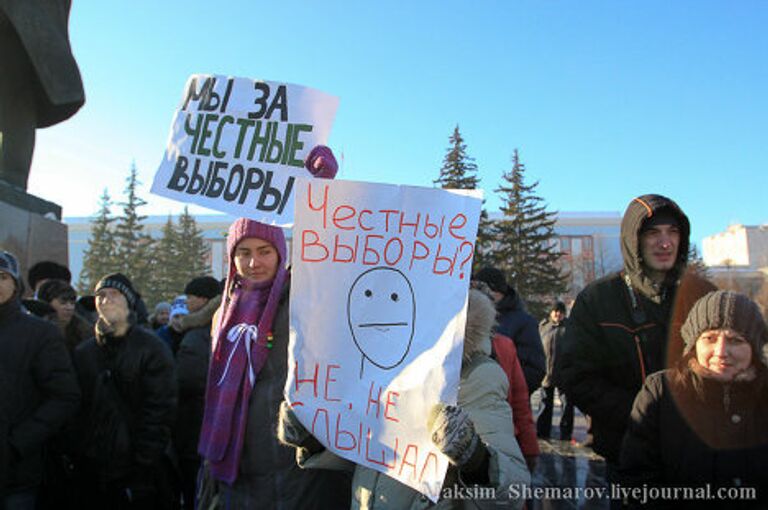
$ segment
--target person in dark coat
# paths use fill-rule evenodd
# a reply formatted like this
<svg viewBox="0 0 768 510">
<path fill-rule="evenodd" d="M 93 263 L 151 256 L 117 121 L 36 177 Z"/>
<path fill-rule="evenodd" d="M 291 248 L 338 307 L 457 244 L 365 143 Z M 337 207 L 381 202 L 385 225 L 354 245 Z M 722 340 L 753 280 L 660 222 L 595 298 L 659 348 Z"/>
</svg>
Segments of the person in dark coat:
<svg viewBox="0 0 768 510">
<path fill-rule="evenodd" d="M 567 325 L 566 308 L 564 302 L 558 301 L 552 304 L 549 317 L 540 322 L 539 329 L 547 361 L 547 372 L 542 384 L 545 394 L 543 400 L 544 408 L 537 421 L 537 433 L 540 438 L 550 438 L 554 403 L 555 390 L 558 390 L 563 409 L 560 421 L 560 440 L 571 441 L 573 429 L 574 405 L 561 390 L 560 375 L 560 353 L 562 349 Z"/>
<path fill-rule="evenodd" d="M 95 329 L 96 336 L 80 344 L 74 352 L 74 361 L 83 392 L 83 404 L 78 425 L 82 491 L 87 497 L 82 504 L 96 508 L 142 508 L 163 507 L 169 488 L 166 477 L 165 454 L 170 445 L 171 430 L 174 423 L 177 403 L 177 389 L 172 354 L 154 333 L 136 324 L 135 310 L 139 297 L 128 278 L 118 272 L 102 278 L 96 286 L 96 305 L 99 316 Z"/>
<path fill-rule="evenodd" d="M 156 330 L 168 324 L 170 317 L 171 304 L 167 302 L 160 302 L 155 305 L 154 312 L 150 314 L 149 321 L 151 329 Z"/>
<path fill-rule="evenodd" d="M 623 270 L 592 282 L 577 296 L 569 318 L 564 345 L 561 372 L 563 386 L 567 395 L 582 412 L 592 417 L 593 449 L 607 460 L 609 482 L 616 472 L 621 444 L 633 402 L 647 375 L 664 368 L 669 324 L 677 285 L 686 265 L 689 243 L 690 225 L 687 217 L 675 202 L 661 195 L 643 195 L 632 200 L 625 211 L 621 226 L 621 246 L 624 266 Z"/>
<path fill-rule="evenodd" d="M 506 278 L 501 270 L 491 267 L 484 267 L 474 275 L 473 279 L 484 282 L 491 288 L 497 311 L 497 323 L 496 331 L 505 336 L 512 339 L 516 345 L 518 357 L 526 379 L 529 395 L 538 389 L 546 372 L 546 360 L 536 320 L 526 311 L 525 306 L 521 298 L 513 287 L 507 283 Z"/>
<path fill-rule="evenodd" d="M 170 309 L 168 323 L 155 330 L 156 335 L 164 342 L 175 356 L 178 350 L 184 335 L 184 331 L 180 328 L 180 320 L 189 313 L 187 306 L 187 296 L 181 295 L 174 299 Z"/>
<path fill-rule="evenodd" d="M 621 482 L 627 487 L 677 488 L 680 492 L 642 504 L 643 500 L 633 502 L 642 508 L 768 508 L 768 368 L 762 351 L 768 343 L 768 329 L 757 305 L 744 295 L 728 291 L 716 291 L 707 294 L 696 302 L 681 330 L 685 345 L 682 357 L 672 369 L 650 375 L 635 400 L 621 453 Z M 695 495 L 711 493 L 713 500 L 707 501 Z M 681 488 L 687 488 L 690 495 L 684 496 Z"/>
<path fill-rule="evenodd" d="M 213 317 L 221 302 L 221 286 L 215 278 L 208 276 L 193 278 L 185 287 L 184 292 L 187 297 L 186 303 L 189 313 L 179 318 L 179 328 L 185 331 L 176 355 L 177 378 L 179 390 L 179 404 L 177 421 L 174 430 L 174 444 L 179 466 L 183 507 L 187 509 L 194 508 L 197 475 L 201 462 L 197 449 L 205 402 L 205 392 L 211 347 L 211 337 L 210 332 Z"/>
<path fill-rule="evenodd" d="M 76 291 L 72 286 L 63 280 L 51 279 L 42 284 L 38 291 L 38 298 L 52 306 L 56 314 L 56 322 L 64 335 L 65 341 L 69 351 L 72 352 L 77 345 L 93 335 L 93 328 L 88 322 L 75 313 Z"/>
<path fill-rule="evenodd" d="M 6 508 L 23 508 L 34 509 L 43 472 L 43 453 L 45 444 L 76 412 L 81 397 L 74 371 L 60 332 L 54 324 L 23 312 L 19 301 L 22 290 L 17 259 L 7 251 L 0 251 L 0 400 L 0 477 L 3 503 Z"/>
</svg>

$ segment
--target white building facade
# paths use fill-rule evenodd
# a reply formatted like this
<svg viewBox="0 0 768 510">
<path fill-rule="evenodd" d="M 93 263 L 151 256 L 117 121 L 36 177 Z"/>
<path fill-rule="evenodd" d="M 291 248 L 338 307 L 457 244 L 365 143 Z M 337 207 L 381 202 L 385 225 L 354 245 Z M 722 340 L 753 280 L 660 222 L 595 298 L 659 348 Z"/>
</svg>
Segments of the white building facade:
<svg viewBox="0 0 768 510">
<path fill-rule="evenodd" d="M 562 212 L 558 214 L 555 226 L 558 248 L 563 253 L 562 266 L 571 276 L 569 295 L 575 296 L 587 283 L 608 273 L 620 269 L 622 264 L 619 240 L 621 217 L 618 212 Z M 207 261 L 211 269 L 211 275 L 218 279 L 225 278 L 227 271 L 226 237 L 229 226 L 236 218 L 226 215 L 195 215 L 197 224 L 210 248 L 210 255 Z M 69 231 L 69 265 L 75 283 L 82 269 L 84 253 L 88 246 L 92 217 L 70 217 L 64 219 Z M 149 216 L 144 222 L 144 229 L 147 234 L 156 239 L 162 237 L 162 230 L 168 220 L 168 216 Z M 291 232 L 289 228 L 286 232 L 289 256 L 291 252 Z M 498 219 L 501 214 L 491 214 L 491 219 Z"/>
</svg>

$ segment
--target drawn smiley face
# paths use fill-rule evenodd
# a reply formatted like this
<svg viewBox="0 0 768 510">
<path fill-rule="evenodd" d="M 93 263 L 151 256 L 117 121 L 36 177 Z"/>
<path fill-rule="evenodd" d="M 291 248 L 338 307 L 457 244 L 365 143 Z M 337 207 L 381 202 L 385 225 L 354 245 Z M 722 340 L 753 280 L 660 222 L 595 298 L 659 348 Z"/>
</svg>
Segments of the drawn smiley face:
<svg viewBox="0 0 768 510">
<path fill-rule="evenodd" d="M 410 283 L 403 273 L 396 269 L 385 267 L 377 267 L 364 272 L 356 278 L 349 292 L 347 304 L 347 312 L 349 327 L 355 343 L 365 359 L 382 369 L 390 369 L 401 363 L 407 355 L 414 335 L 415 317 L 416 310 L 413 289 Z"/>
</svg>

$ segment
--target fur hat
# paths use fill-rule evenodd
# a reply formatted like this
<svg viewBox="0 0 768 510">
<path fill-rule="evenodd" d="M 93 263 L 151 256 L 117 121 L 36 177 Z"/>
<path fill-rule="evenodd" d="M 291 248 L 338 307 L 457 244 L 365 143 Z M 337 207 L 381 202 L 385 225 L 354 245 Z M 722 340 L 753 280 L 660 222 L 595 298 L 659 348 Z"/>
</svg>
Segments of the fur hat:
<svg viewBox="0 0 768 510">
<path fill-rule="evenodd" d="M 42 261 L 35 264 L 29 269 L 27 281 L 32 289 L 34 290 L 39 281 L 47 279 L 54 279 L 63 280 L 68 283 L 71 282 L 71 273 L 67 267 L 52 261 Z"/>
<path fill-rule="evenodd" d="M 95 288 L 95 294 L 98 294 L 99 290 L 106 288 L 114 288 L 121 292 L 125 297 L 129 308 L 132 312 L 136 310 L 136 306 L 139 296 L 128 277 L 120 273 L 113 273 L 102 278 L 97 284 Z"/>
<path fill-rule="evenodd" d="M 730 329 L 740 333 L 752 347 L 753 356 L 760 358 L 763 349 L 768 341 L 768 329 L 757 305 L 745 295 L 730 291 L 721 290 L 708 293 L 694 304 L 681 330 L 685 343 L 684 354 L 690 352 L 694 347 L 699 336 L 707 330 L 720 329 Z"/>
<path fill-rule="evenodd" d="M 489 297 L 481 291 L 473 288 L 469 290 L 468 299 L 467 316 L 465 330 L 465 337 L 463 351 L 463 360 L 468 361 L 476 353 L 481 352 L 487 355 L 491 354 L 491 340 L 493 333 L 493 328 L 495 324 L 496 310 L 493 303 Z"/>
</svg>

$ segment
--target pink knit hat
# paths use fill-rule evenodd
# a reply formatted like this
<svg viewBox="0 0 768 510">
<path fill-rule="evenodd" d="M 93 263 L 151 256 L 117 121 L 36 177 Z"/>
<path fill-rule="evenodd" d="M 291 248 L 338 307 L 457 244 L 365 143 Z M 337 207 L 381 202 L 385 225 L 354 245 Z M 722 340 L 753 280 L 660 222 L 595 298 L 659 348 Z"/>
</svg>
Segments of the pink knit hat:
<svg viewBox="0 0 768 510">
<path fill-rule="evenodd" d="M 282 228 L 265 224 L 246 218 L 239 218 L 230 226 L 227 237 L 227 252 L 229 255 L 229 276 L 234 276 L 234 252 L 236 247 L 243 239 L 250 238 L 258 238 L 270 242 L 278 252 L 280 259 L 279 265 L 284 265 L 286 261 L 286 243 L 284 233 Z"/>
</svg>

